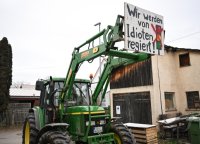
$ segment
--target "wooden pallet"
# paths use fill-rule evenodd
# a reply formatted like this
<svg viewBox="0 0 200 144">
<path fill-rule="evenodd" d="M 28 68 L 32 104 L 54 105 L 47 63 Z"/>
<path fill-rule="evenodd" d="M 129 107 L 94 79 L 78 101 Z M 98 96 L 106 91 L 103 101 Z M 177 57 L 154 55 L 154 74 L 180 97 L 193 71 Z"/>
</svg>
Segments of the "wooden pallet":
<svg viewBox="0 0 200 144">
<path fill-rule="evenodd" d="M 128 127 L 134 136 L 135 138 L 137 143 L 153 144 L 158 144 L 157 133 L 157 129 L 155 125 L 140 124 L 132 123 L 126 123 L 125 125 Z"/>
</svg>

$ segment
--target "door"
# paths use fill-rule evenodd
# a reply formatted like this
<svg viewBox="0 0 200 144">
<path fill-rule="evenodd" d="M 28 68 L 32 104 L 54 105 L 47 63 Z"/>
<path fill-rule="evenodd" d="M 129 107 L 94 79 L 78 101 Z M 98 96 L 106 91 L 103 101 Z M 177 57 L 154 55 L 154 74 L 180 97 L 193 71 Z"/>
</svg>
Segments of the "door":
<svg viewBox="0 0 200 144">
<path fill-rule="evenodd" d="M 116 117 L 121 117 L 121 122 L 128 123 L 128 122 L 135 123 L 152 124 L 152 118 L 151 105 L 150 96 L 150 92 L 139 92 L 135 93 L 131 93 L 115 94 L 113 96 L 113 116 Z"/>
</svg>

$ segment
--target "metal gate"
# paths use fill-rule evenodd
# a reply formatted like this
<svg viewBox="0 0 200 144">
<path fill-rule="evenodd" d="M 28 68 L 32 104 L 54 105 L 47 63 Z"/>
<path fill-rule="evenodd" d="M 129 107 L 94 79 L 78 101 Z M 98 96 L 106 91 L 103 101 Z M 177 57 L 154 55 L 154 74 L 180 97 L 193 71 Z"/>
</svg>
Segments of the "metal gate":
<svg viewBox="0 0 200 144">
<path fill-rule="evenodd" d="M 115 94 L 113 96 L 113 116 L 116 117 L 121 117 L 120 121 L 126 123 L 130 122 L 133 123 L 139 123 L 148 124 L 152 124 L 152 118 L 151 105 L 150 96 L 150 92 L 139 92 L 135 93 L 131 93 Z"/>
</svg>

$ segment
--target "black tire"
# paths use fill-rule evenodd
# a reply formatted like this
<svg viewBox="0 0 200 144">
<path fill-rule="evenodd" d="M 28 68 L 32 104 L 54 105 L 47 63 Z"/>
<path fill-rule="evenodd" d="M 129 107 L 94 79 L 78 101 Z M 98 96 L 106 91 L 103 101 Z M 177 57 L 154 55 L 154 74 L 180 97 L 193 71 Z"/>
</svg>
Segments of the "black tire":
<svg viewBox="0 0 200 144">
<path fill-rule="evenodd" d="M 67 133 L 68 132 L 59 131 L 55 131 L 51 130 L 46 132 L 40 137 L 39 142 L 38 144 L 69 144 L 71 140 L 70 139 L 70 138 Z"/>
<path fill-rule="evenodd" d="M 133 135 L 129 130 L 129 129 L 124 126 L 123 124 L 119 123 L 112 123 L 111 126 L 111 132 L 115 133 L 114 134 L 115 143 L 118 144 L 136 144 L 136 143 L 135 139 Z"/>
<path fill-rule="evenodd" d="M 29 113 L 25 120 L 23 127 L 22 142 L 22 144 L 34 144 L 36 143 L 36 139 L 39 131 L 36 129 L 35 122 L 35 118 L 33 113 Z"/>
</svg>

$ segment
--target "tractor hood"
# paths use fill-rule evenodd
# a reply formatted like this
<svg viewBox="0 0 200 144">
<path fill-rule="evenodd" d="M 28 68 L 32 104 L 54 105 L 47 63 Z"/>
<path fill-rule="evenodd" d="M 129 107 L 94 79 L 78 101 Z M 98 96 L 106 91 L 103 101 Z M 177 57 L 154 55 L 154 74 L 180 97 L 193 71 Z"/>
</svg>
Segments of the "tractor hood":
<svg viewBox="0 0 200 144">
<path fill-rule="evenodd" d="M 68 114 L 74 115 L 87 114 L 99 114 L 103 113 L 101 114 L 105 113 L 105 111 L 103 107 L 97 106 L 74 106 L 72 107 L 68 107 L 65 113 Z"/>
</svg>

